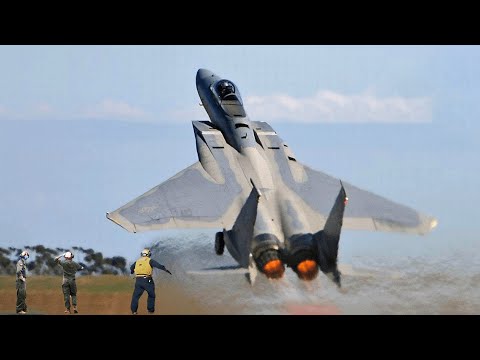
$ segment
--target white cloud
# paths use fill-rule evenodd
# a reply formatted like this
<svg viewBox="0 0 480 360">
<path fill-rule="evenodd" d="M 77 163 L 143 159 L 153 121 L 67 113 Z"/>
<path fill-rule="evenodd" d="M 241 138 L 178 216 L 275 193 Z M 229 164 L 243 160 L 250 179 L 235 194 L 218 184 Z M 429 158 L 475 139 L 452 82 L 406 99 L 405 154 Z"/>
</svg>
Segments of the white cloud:
<svg viewBox="0 0 480 360">
<path fill-rule="evenodd" d="M 248 96 L 244 98 L 245 109 L 251 120 L 256 121 L 289 122 L 302 123 L 367 123 L 371 122 L 382 123 L 423 123 L 432 121 L 432 100 L 428 97 L 422 97 L 408 98 L 399 96 L 383 97 L 376 96 L 372 89 L 367 89 L 364 93 L 348 95 L 328 90 L 318 91 L 314 96 L 299 98 L 284 94 L 279 94 L 259 96 Z M 197 105 L 188 108 L 169 112 L 167 116 L 161 118 L 167 121 L 189 121 L 209 118 L 204 109 Z"/>
<path fill-rule="evenodd" d="M 0 104 L 0 120 L 5 120 L 9 119 L 9 110 L 4 106 Z"/>
<path fill-rule="evenodd" d="M 163 120 L 169 122 L 180 122 L 198 120 L 207 120 L 208 116 L 204 108 L 199 105 L 194 106 L 196 107 L 189 107 L 185 109 L 180 110 L 176 110 L 168 112 L 166 116 L 162 116 Z"/>
<path fill-rule="evenodd" d="M 244 99 L 246 110 L 251 120 L 266 121 L 275 121 L 309 123 L 365 123 L 369 122 L 388 123 L 409 123 L 432 122 L 432 103 L 430 98 L 426 97 L 407 98 L 398 96 L 386 97 L 378 97 L 370 91 L 355 95 L 347 95 L 324 89 L 309 97 L 298 98 L 282 94 L 262 96 L 251 96 Z"/>
<path fill-rule="evenodd" d="M 117 101 L 110 99 L 106 99 L 96 104 L 85 108 L 84 110 L 67 112 L 59 110 L 48 103 L 44 102 L 39 102 L 30 106 L 26 106 L 20 111 L 13 111 L 1 105 L 0 106 L 0 120 L 52 120 L 67 121 L 101 119 L 131 121 L 142 121 L 147 122 L 151 121 L 152 116 L 146 112 L 125 102 Z"/>
<path fill-rule="evenodd" d="M 381 97 L 376 95 L 370 88 L 359 94 L 348 95 L 328 90 L 319 91 L 312 96 L 302 97 L 295 97 L 284 94 L 249 96 L 244 98 L 246 112 L 253 121 L 308 123 L 423 123 L 432 121 L 432 100 L 428 97 L 413 97 L 409 98 L 399 96 Z M 32 107 L 25 113 L 17 113 L 0 104 L 0 120 L 43 119 L 72 120 L 99 119 L 146 122 L 160 121 L 165 122 L 172 122 L 208 119 L 205 109 L 197 104 L 181 109 L 167 112 L 153 116 L 142 109 L 121 101 L 107 99 L 87 108 L 83 111 L 69 114 L 59 112 L 51 105 L 45 102 L 41 102 Z"/>
<path fill-rule="evenodd" d="M 40 102 L 33 104 L 29 104 L 22 107 L 21 110 L 9 108 L 0 105 L 0 120 L 14 121 L 33 120 L 43 119 L 54 120 L 60 118 L 61 120 L 60 114 L 49 104 L 45 102 Z"/>
<path fill-rule="evenodd" d="M 99 119 L 109 119 L 116 120 L 114 119 L 129 120 L 148 120 L 149 116 L 146 112 L 139 108 L 131 105 L 125 102 L 116 101 L 111 99 L 106 99 L 101 102 L 97 104 L 92 107 L 87 109 L 82 117 Z"/>
<path fill-rule="evenodd" d="M 34 111 L 39 114 L 46 115 L 53 114 L 54 112 L 54 111 L 53 107 L 49 104 L 45 102 L 41 102 L 35 105 L 37 106 L 34 107 Z"/>
</svg>

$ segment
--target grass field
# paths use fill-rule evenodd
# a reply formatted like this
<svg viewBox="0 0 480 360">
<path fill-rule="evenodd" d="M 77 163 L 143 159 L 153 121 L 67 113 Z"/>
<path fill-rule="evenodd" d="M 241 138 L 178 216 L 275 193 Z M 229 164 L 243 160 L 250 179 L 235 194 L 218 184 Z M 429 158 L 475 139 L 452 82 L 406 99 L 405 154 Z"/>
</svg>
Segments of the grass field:
<svg viewBox="0 0 480 360">
<path fill-rule="evenodd" d="M 100 276 L 82 276 L 77 278 L 77 295 L 79 315 L 85 314 L 96 315 L 129 315 L 131 298 L 133 292 L 135 279 L 127 276 L 104 275 Z M 32 276 L 27 279 L 27 305 L 29 314 L 64 315 L 65 308 L 61 286 L 62 276 Z M 206 314 L 211 313 L 207 307 L 201 305 L 191 297 L 187 296 L 182 290 L 171 284 L 167 284 L 156 282 L 156 315 L 169 314 Z M 16 297 L 15 276 L 0 276 L 0 314 L 15 314 Z M 146 292 L 140 297 L 138 314 L 147 314 L 146 306 L 147 294 Z"/>
</svg>

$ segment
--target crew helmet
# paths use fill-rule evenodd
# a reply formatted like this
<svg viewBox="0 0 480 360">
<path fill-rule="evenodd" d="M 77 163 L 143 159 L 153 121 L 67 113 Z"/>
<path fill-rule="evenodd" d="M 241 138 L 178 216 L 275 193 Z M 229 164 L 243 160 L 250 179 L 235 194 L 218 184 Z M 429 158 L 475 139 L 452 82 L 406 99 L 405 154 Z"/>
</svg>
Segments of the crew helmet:
<svg viewBox="0 0 480 360">
<path fill-rule="evenodd" d="M 28 251 L 25 250 L 21 252 L 20 257 L 24 259 L 25 260 L 27 260 L 29 258 L 29 254 Z"/>
<path fill-rule="evenodd" d="M 69 251 L 67 251 L 64 255 L 65 258 L 68 259 L 73 259 L 74 257 L 73 253 Z"/>
<path fill-rule="evenodd" d="M 151 257 L 151 253 L 150 249 L 145 248 L 145 250 L 144 248 L 141 252 L 141 256 L 144 257 Z"/>
</svg>

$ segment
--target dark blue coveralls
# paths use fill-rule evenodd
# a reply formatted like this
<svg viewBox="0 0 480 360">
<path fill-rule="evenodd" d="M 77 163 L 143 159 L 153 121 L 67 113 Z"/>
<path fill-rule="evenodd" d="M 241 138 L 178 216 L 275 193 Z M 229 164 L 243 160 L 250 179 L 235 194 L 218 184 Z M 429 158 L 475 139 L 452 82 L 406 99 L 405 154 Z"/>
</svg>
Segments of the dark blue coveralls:
<svg viewBox="0 0 480 360">
<path fill-rule="evenodd" d="M 147 309 L 149 313 L 153 313 L 155 310 L 155 285 L 152 276 L 137 276 L 136 279 L 134 291 L 132 296 L 131 305 L 131 309 L 132 313 L 136 313 L 138 308 L 138 303 L 140 298 L 146 290 L 148 295 L 147 302 Z M 165 268 L 165 266 L 150 258 L 150 266 L 167 272 L 171 275 L 171 272 Z M 135 274 L 134 273 L 136 262 L 135 262 L 130 266 L 131 274 Z"/>
</svg>

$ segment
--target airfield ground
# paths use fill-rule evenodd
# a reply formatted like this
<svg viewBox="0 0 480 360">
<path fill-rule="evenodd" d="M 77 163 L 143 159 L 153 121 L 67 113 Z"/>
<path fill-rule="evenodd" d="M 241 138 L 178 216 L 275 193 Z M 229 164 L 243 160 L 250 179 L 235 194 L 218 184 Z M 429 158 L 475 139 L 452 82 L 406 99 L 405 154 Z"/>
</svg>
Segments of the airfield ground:
<svg viewBox="0 0 480 360">
<path fill-rule="evenodd" d="M 79 314 L 102 315 L 126 315 L 130 314 L 130 305 L 131 297 L 134 286 L 134 279 L 127 276 L 104 275 L 100 276 L 82 276 L 77 279 Z M 32 276 L 27 279 L 27 305 L 30 314 L 64 315 L 64 309 L 63 296 L 61 287 L 62 277 L 56 276 Z M 185 296 L 182 290 L 171 284 L 156 284 L 156 315 L 170 314 L 204 314 L 215 313 L 215 310 L 202 306 L 191 297 Z M 15 314 L 16 293 L 14 276 L 0 276 L 0 314 Z M 138 313 L 147 315 L 146 304 L 147 296 L 145 292 L 140 299 Z"/>
</svg>

